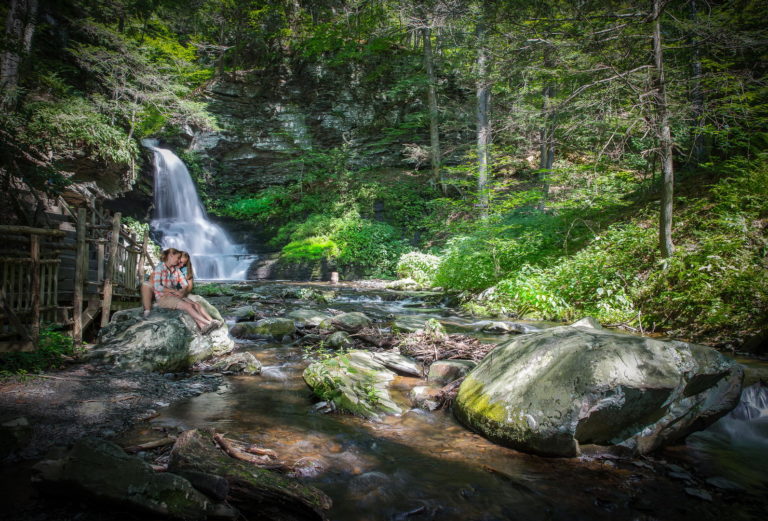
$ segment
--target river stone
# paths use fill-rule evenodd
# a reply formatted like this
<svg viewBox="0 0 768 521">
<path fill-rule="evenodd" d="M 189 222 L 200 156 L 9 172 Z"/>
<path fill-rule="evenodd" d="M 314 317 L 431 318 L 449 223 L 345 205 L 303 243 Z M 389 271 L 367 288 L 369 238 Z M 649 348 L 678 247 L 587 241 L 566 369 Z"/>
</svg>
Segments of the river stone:
<svg viewBox="0 0 768 521">
<path fill-rule="evenodd" d="M 584 327 L 601 330 L 604 329 L 597 319 L 590 316 L 587 316 L 570 325 L 573 327 Z"/>
<path fill-rule="evenodd" d="M 255 322 L 241 322 L 232 327 L 230 331 L 232 335 L 238 338 L 265 337 L 271 337 L 280 340 L 285 336 L 293 334 L 295 330 L 294 320 L 283 318 L 271 317 L 273 318 L 265 318 Z"/>
<path fill-rule="evenodd" d="M 34 468 L 37 480 L 55 486 L 57 490 L 63 487 L 73 488 L 98 500 L 114 502 L 119 505 L 127 505 L 157 515 L 186 520 L 206 519 L 210 514 L 229 512 L 228 518 L 235 518 L 234 511 L 222 505 L 217 509 L 212 501 L 193 487 L 189 481 L 175 474 L 155 472 L 150 465 L 138 457 L 126 454 L 119 446 L 105 440 L 90 438 L 84 438 L 77 441 L 62 459 L 40 461 Z"/>
<path fill-rule="evenodd" d="M 375 359 L 389 369 L 401 374 L 418 377 L 422 377 L 422 368 L 413 359 L 397 353 L 391 352 L 373 352 L 372 354 Z"/>
<path fill-rule="evenodd" d="M 236 322 L 248 321 L 253 319 L 255 315 L 255 311 L 253 307 L 249 305 L 243 305 L 245 306 L 240 306 L 233 309 L 228 312 L 227 315 L 235 319 Z"/>
<path fill-rule="evenodd" d="M 360 331 L 360 330 L 370 326 L 372 322 L 371 319 L 361 312 L 350 312 L 348 313 L 344 313 L 333 317 L 331 322 L 334 327 L 338 329 L 353 333 Z"/>
<path fill-rule="evenodd" d="M 440 398 L 441 392 L 439 388 L 428 386 L 417 386 L 412 388 L 409 394 L 409 397 L 413 406 L 430 411 L 433 411 L 440 407 Z"/>
<path fill-rule="evenodd" d="M 347 348 L 352 346 L 353 342 L 348 332 L 343 331 L 338 331 L 333 333 L 326 338 L 325 343 L 332 347 L 336 349 Z"/>
<path fill-rule="evenodd" d="M 303 375 L 305 381 L 317 396 L 324 400 L 333 402 L 337 409 L 378 421 L 385 414 L 399 414 L 403 411 L 391 400 L 388 387 L 395 374 L 374 358 L 372 353 L 365 351 L 352 351 L 326 360 L 313 363 L 306 368 Z"/>
<path fill-rule="evenodd" d="M 465 376 L 478 364 L 471 360 L 440 360 L 433 363 L 430 367 L 428 375 L 428 381 L 442 386 L 454 381 Z"/>
<path fill-rule="evenodd" d="M 155 307 L 147 318 L 143 318 L 141 307 L 115 312 L 109 324 L 100 330 L 96 346 L 88 355 L 88 359 L 112 364 L 122 369 L 164 372 L 177 372 L 186 370 L 196 362 L 231 352 L 234 348 L 234 342 L 230 337 L 218 311 L 200 296 L 192 295 L 188 297 L 200 303 L 213 318 L 221 321 L 223 325 L 204 335 L 200 333 L 193 319 L 186 312 Z"/>
<path fill-rule="evenodd" d="M 677 341 L 664 341 L 583 327 L 562 326 L 518 337 L 499 345 L 466 377 L 459 390 L 454 409 L 457 418 L 470 428 L 501 444 L 525 451 L 557 456 L 577 456 L 580 444 L 616 446 L 634 453 L 645 454 L 707 426 L 732 409 L 739 400 L 743 373 L 739 365 L 709 347 Z"/>
<path fill-rule="evenodd" d="M 218 360 L 211 365 L 211 369 L 215 371 L 225 371 L 253 375 L 258 374 L 262 371 L 262 366 L 258 359 L 250 352 L 240 352 L 228 355 Z"/>
<path fill-rule="evenodd" d="M 328 314 L 313 310 L 302 309 L 298 309 L 287 314 L 286 317 L 294 320 L 296 327 L 300 328 L 313 327 L 317 327 L 325 320 L 331 320 L 332 317 Z"/>
</svg>

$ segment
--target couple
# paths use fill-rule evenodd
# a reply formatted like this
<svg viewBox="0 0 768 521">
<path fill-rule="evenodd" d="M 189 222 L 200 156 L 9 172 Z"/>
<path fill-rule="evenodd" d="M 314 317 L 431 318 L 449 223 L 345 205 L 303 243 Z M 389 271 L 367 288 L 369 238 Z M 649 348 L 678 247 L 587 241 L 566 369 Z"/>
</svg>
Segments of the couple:
<svg viewBox="0 0 768 521">
<path fill-rule="evenodd" d="M 223 324 L 219 321 L 213 319 L 206 311 L 202 305 L 186 297 L 192 291 L 194 276 L 190 258 L 188 253 L 172 248 L 168 248 L 162 252 L 161 261 L 154 269 L 150 281 L 142 284 L 142 299 L 145 318 L 150 312 L 153 293 L 159 307 L 170 309 L 177 309 L 188 313 L 196 323 L 202 334 L 206 334 Z"/>
</svg>

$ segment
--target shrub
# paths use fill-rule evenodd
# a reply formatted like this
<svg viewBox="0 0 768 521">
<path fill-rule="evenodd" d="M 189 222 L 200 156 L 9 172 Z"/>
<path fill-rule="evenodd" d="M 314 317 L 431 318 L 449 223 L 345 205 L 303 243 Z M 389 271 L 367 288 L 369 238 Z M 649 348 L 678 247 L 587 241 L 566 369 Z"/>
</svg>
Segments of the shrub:
<svg viewBox="0 0 768 521">
<path fill-rule="evenodd" d="M 405 278 L 410 278 L 422 285 L 431 286 L 435 278 L 440 262 L 440 258 L 434 255 L 426 254 L 418 252 L 410 252 L 401 256 L 397 264 L 396 269 L 398 277 Z"/>
<path fill-rule="evenodd" d="M 317 236 L 290 242 L 290 243 L 283 247 L 281 254 L 282 258 L 290 261 L 317 260 L 324 258 L 334 258 L 338 253 L 339 249 L 337 244 L 332 240 L 321 236 Z"/>
<path fill-rule="evenodd" d="M 382 223 L 374 222 L 363 219 L 356 219 L 347 221 L 334 237 L 339 245 L 340 252 L 336 260 L 340 266 L 375 276 L 390 276 L 394 274 L 397 261 L 407 249 L 405 242 L 399 238 L 397 231 L 392 226 Z"/>
<path fill-rule="evenodd" d="M 74 345 L 73 339 L 53 326 L 41 328 L 37 351 L 30 352 L 21 352 L 3 353 L 0 357 L 0 372 L 7 374 L 11 373 L 22 374 L 38 372 L 60 367 L 64 361 L 65 357 L 72 357 L 78 355 L 79 351 Z"/>
</svg>

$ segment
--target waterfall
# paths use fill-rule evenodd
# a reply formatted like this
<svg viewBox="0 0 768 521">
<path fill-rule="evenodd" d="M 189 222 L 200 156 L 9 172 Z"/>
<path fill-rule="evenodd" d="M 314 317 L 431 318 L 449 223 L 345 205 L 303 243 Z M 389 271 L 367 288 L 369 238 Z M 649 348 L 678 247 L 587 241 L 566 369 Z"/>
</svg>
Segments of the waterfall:
<svg viewBox="0 0 768 521">
<path fill-rule="evenodd" d="M 192 262 L 196 278 L 215 280 L 245 280 L 248 268 L 257 256 L 248 253 L 242 245 L 234 244 L 222 228 L 208 219 L 188 170 L 182 161 L 170 150 L 157 148 L 152 141 L 146 140 L 145 145 L 154 152 L 154 217 L 151 222 L 151 226 L 163 249 L 171 247 L 189 252 Z"/>
</svg>

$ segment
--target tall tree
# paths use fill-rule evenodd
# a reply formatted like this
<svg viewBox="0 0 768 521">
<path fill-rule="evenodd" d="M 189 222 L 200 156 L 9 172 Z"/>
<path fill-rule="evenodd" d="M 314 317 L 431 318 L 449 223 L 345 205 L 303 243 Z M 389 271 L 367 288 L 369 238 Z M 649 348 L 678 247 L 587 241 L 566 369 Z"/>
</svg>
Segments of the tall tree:
<svg viewBox="0 0 768 521">
<path fill-rule="evenodd" d="M 4 49 L 0 57 L 0 92 L 3 96 L 0 100 L 0 106 L 8 107 L 16 97 L 16 92 L 19 80 L 19 69 L 23 56 L 29 53 L 37 21 L 38 0 L 11 0 L 6 20 L 5 27 Z"/>
<path fill-rule="evenodd" d="M 430 140 L 430 156 L 433 181 L 440 184 L 441 190 L 444 195 L 447 191 L 446 185 L 441 168 L 441 158 L 439 128 L 439 116 L 437 100 L 437 85 L 431 39 L 431 32 L 432 30 L 429 15 L 425 14 L 422 19 L 421 31 L 423 46 L 423 55 L 424 65 L 427 77 L 428 108 L 429 116 Z"/>
<path fill-rule="evenodd" d="M 653 100 L 656 113 L 655 126 L 658 142 L 658 153 L 662 170 L 661 204 L 659 226 L 659 242 L 662 255 L 666 258 L 671 256 L 674 251 L 674 245 L 672 239 L 672 223 L 674 179 L 673 152 L 673 143 L 671 134 L 669 109 L 667 101 L 666 82 L 664 67 L 664 56 L 662 44 L 661 21 L 665 2 L 661 0 L 652 0 L 653 48 L 654 67 L 653 72 Z"/>
<path fill-rule="evenodd" d="M 476 29 L 477 44 L 476 81 L 477 115 L 477 145 L 478 167 L 478 191 L 481 217 L 487 217 L 489 210 L 488 181 L 489 175 L 490 153 L 489 148 L 491 137 L 491 129 L 489 117 L 490 103 L 490 84 L 488 73 L 486 38 L 487 29 L 485 16 L 485 12 L 481 12 L 479 18 Z"/>
</svg>

